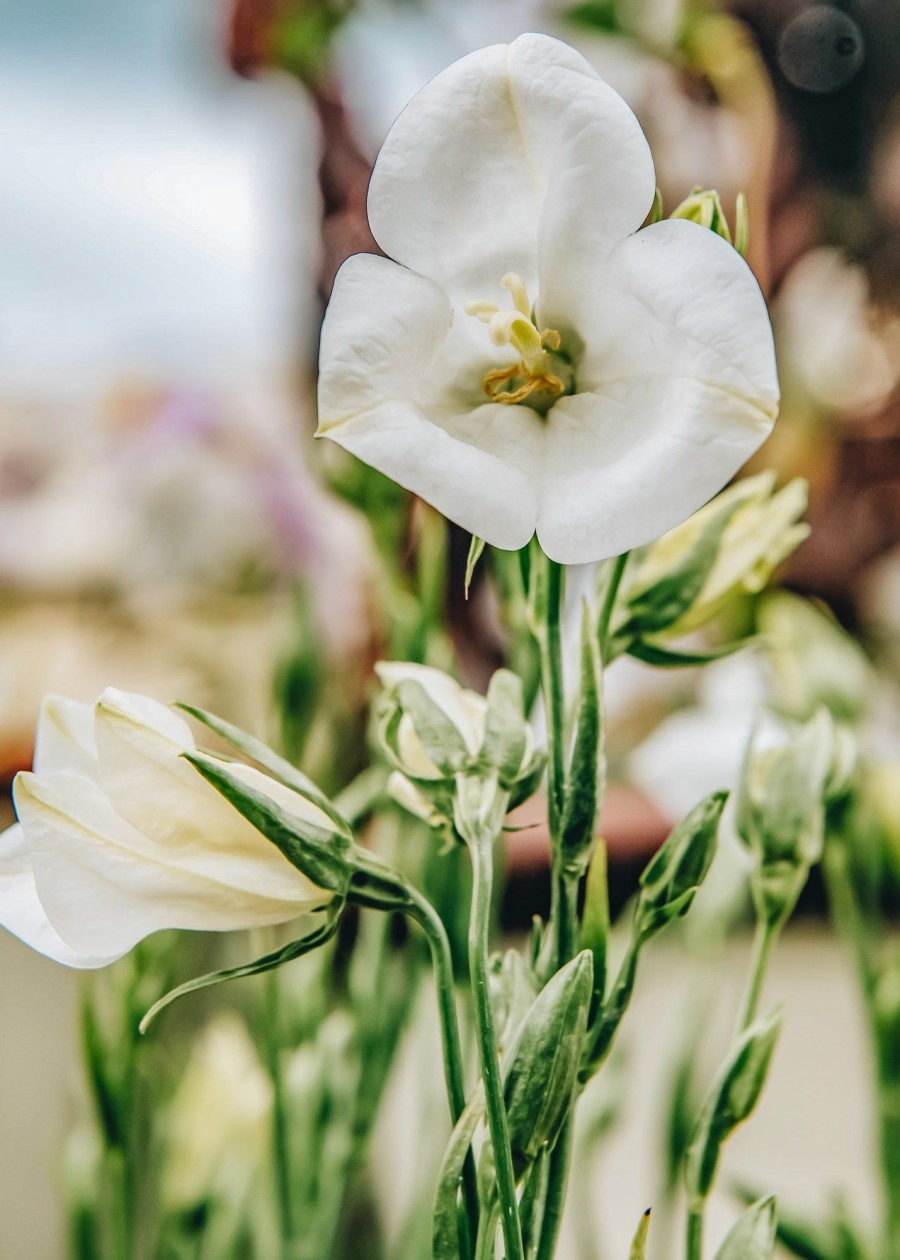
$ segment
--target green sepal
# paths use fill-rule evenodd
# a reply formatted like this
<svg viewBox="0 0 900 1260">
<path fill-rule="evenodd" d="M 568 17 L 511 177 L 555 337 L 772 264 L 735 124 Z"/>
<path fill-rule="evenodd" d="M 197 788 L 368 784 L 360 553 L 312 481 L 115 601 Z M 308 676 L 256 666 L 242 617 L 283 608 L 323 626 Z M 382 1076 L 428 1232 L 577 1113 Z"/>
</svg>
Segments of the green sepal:
<svg viewBox="0 0 900 1260">
<path fill-rule="evenodd" d="M 484 1087 L 480 1084 L 467 1104 L 453 1130 L 442 1161 L 434 1201 L 432 1228 L 432 1260 L 458 1260 L 462 1253 L 460 1242 L 460 1214 L 459 1193 L 463 1170 L 475 1132 L 485 1113 Z"/>
<path fill-rule="evenodd" d="M 629 1260 L 645 1260 L 647 1241 L 651 1217 L 651 1209 L 648 1208 L 642 1215 L 637 1227 L 629 1252 Z"/>
<path fill-rule="evenodd" d="M 722 1146 L 729 1136 L 752 1112 L 763 1088 L 781 1026 L 781 1011 L 777 1008 L 770 1016 L 751 1025 L 737 1041 L 699 1117 L 687 1155 L 685 1173 L 688 1194 L 691 1199 L 705 1200 L 713 1184 Z"/>
<path fill-rule="evenodd" d="M 750 238 L 749 215 L 747 199 L 743 192 L 738 192 L 736 200 L 734 242 L 734 247 L 742 258 L 746 258 L 749 248 Z"/>
<path fill-rule="evenodd" d="M 650 666 L 667 669 L 699 667 L 729 656 L 745 648 L 757 646 L 762 641 L 760 636 L 750 636 L 736 640 L 697 652 L 673 649 L 648 640 L 637 640 L 626 647 L 627 654 Z"/>
<path fill-rule="evenodd" d="M 726 1236 L 714 1260 L 773 1260 L 776 1231 L 776 1202 L 772 1195 L 755 1202 L 743 1212 Z"/>
<path fill-rule="evenodd" d="M 558 971 L 538 995 L 521 1025 L 520 1031 L 510 1055 L 504 1091 L 514 1165 L 519 1176 L 537 1158 L 543 1148 L 552 1146 L 571 1107 L 582 1061 L 593 985 L 593 959 L 586 949 Z"/>
<path fill-rule="evenodd" d="M 698 804 L 672 832 L 644 870 L 640 878 L 640 895 L 637 914 L 642 935 L 657 930 L 670 920 L 686 913 L 711 864 L 715 851 L 720 820 L 728 797 L 728 792 L 720 791 L 711 794 Z"/>
<path fill-rule="evenodd" d="M 592 625 L 589 607 L 585 600 L 582 611 L 580 689 L 571 762 L 566 780 L 560 823 L 560 852 L 563 869 L 581 876 L 586 870 L 595 841 L 597 817 L 602 796 L 604 771 L 602 755 L 602 674 L 598 646 Z"/>
<path fill-rule="evenodd" d="M 198 752 L 181 754 L 247 821 L 276 846 L 288 861 L 318 887 L 344 897 L 348 890 L 354 867 L 349 855 L 355 845 L 342 833 L 332 832 L 291 814 L 262 793 L 251 787 L 232 774 L 226 765 L 204 754 Z"/>
<path fill-rule="evenodd" d="M 484 550 L 486 544 L 484 539 L 476 536 L 472 535 L 467 557 L 465 574 L 464 591 L 465 598 L 468 599 L 469 591 L 474 572 L 478 562 Z"/>
<path fill-rule="evenodd" d="M 177 702 L 176 707 L 187 713 L 218 735 L 238 751 L 256 763 L 272 777 L 318 807 L 349 837 L 351 833 L 346 820 L 316 784 L 301 771 L 271 749 L 259 739 L 231 723 L 207 711 L 183 702 Z"/>
<path fill-rule="evenodd" d="M 500 669 L 493 674 L 488 688 L 485 727 L 479 758 L 484 764 L 497 772 L 501 783 L 507 786 L 515 782 L 522 768 L 528 745 L 528 725 L 525 717 L 522 684 L 517 675 L 506 669 Z"/>
<path fill-rule="evenodd" d="M 435 766 L 445 774 L 451 774 L 460 769 L 469 758 L 470 754 L 460 731 L 439 705 L 435 703 L 421 684 L 410 679 L 404 679 L 396 687 L 396 700 L 403 712 L 409 716 L 418 737 L 425 751 Z"/>
<path fill-rule="evenodd" d="M 232 980 L 251 976 L 275 969 L 297 958 L 326 943 L 334 934 L 337 929 L 343 907 L 343 901 L 334 901 L 324 912 L 326 922 L 318 924 L 308 935 L 274 952 L 248 963 L 212 972 L 185 982 L 163 996 L 149 1009 L 140 1021 L 139 1031 L 143 1034 L 163 1009 L 182 996 Z"/>
<path fill-rule="evenodd" d="M 533 796 L 540 786 L 544 776 L 547 760 L 546 753 L 542 751 L 536 751 L 532 756 L 529 766 L 509 789 L 509 809 L 512 810 Z"/>
<path fill-rule="evenodd" d="M 700 595 L 718 555 L 723 531 L 744 502 L 740 497 L 728 498 L 710 517 L 691 548 L 682 559 L 645 590 L 635 592 L 628 600 L 628 622 L 618 633 L 638 640 L 666 629 L 684 616 Z"/>
</svg>

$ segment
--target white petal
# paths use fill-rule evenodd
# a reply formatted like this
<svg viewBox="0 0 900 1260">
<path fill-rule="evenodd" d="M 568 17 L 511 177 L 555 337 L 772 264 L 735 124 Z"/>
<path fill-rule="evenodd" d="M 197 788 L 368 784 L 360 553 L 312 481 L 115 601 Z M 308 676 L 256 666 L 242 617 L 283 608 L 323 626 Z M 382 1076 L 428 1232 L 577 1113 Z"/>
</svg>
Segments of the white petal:
<svg viewBox="0 0 900 1260">
<path fill-rule="evenodd" d="M 150 843 L 165 850 L 164 860 L 203 871 L 214 861 L 217 878 L 232 880 L 258 895 L 278 898 L 299 896 L 321 902 L 323 895 L 290 865 L 274 845 L 256 830 L 181 754 L 195 745 L 188 725 L 168 709 L 144 698 L 109 691 L 98 701 L 96 722 L 101 785 L 118 815 L 135 829 Z M 297 817 L 333 832 L 333 826 L 323 811 L 252 767 L 229 763 L 230 772 Z"/>
<path fill-rule="evenodd" d="M 50 920 L 73 948 L 83 953 L 124 953 L 147 934 L 166 928 L 229 930 L 288 921 L 311 907 L 307 882 L 282 858 L 284 873 L 276 896 L 270 871 L 256 869 L 253 863 L 216 850 L 178 854 L 178 862 L 172 860 L 172 850 L 154 845 L 118 816 L 97 785 L 84 778 L 66 774 L 39 776 L 24 774 L 17 777 L 14 794 L 32 864 L 38 894 Z"/>
<path fill-rule="evenodd" d="M 364 253 L 350 257 L 338 272 L 322 328 L 318 388 L 319 433 L 338 438 L 332 429 L 347 419 L 372 410 L 387 402 L 418 400 L 431 361 L 447 335 L 453 317 L 447 297 L 437 285 L 388 260 Z"/>
<path fill-rule="evenodd" d="M 48 919 L 37 893 L 31 862 L 24 840 L 21 825 L 16 824 L 0 834 L 0 924 L 33 949 L 57 962 L 76 968 L 87 969 L 104 966 L 122 956 L 125 950 L 118 950 L 110 954 L 82 954 L 72 949 L 58 934 Z"/>
<path fill-rule="evenodd" d="M 449 292 L 457 289 L 472 297 L 491 296 L 478 291 L 487 284 L 494 285 L 511 269 L 533 282 L 537 267 L 537 227 L 541 190 L 532 177 L 527 144 L 520 127 L 510 83 L 508 45 L 497 45 L 476 51 L 454 63 L 424 87 L 396 119 L 380 151 L 369 187 L 368 214 L 372 232 L 385 253 L 438 282 Z"/>
<path fill-rule="evenodd" d="M 578 389 L 602 388 L 624 377 L 649 375 L 689 376 L 737 395 L 759 411 L 760 442 L 775 420 L 779 395 L 773 338 L 764 300 L 750 268 L 727 242 L 703 226 L 682 220 L 669 220 L 647 227 L 622 243 L 604 266 L 596 268 L 583 287 L 577 326 L 588 345 L 578 369 Z"/>
<path fill-rule="evenodd" d="M 583 284 L 586 263 L 597 264 L 611 248 L 640 227 L 652 204 L 656 180 L 650 149 L 638 121 L 624 100 L 601 78 L 579 53 L 563 42 L 542 35 L 526 34 L 513 41 L 509 50 L 509 75 L 516 113 L 526 144 L 531 176 L 540 190 L 538 239 L 539 307 L 541 324 L 564 329 L 571 327 L 571 295 Z"/>
<path fill-rule="evenodd" d="M 74 701 L 58 695 L 47 695 L 42 703 L 37 726 L 33 764 L 36 772 L 67 770 L 96 777 L 96 743 L 94 731 L 94 705 Z"/>
<path fill-rule="evenodd" d="M 652 199 L 655 179 L 648 148 L 632 112 L 574 49 L 546 35 L 525 34 L 507 46 L 487 47 L 457 61 L 422 89 L 396 120 L 381 150 L 370 185 L 369 220 L 376 239 L 388 255 L 439 282 L 449 292 L 489 298 L 478 286 L 496 285 L 502 275 L 513 270 L 533 285 L 540 255 L 541 284 L 547 284 L 564 259 L 583 249 L 605 248 L 641 225 Z"/>
<path fill-rule="evenodd" d="M 765 414 L 743 397 L 698 380 L 672 376 L 647 376 L 617 381 L 602 392 L 574 395 L 561 400 L 548 416 L 547 471 L 537 533 L 543 548 L 553 560 L 572 565 L 616 555 L 656 538 L 680 523 L 718 491 L 763 441 L 772 424 Z"/>
</svg>

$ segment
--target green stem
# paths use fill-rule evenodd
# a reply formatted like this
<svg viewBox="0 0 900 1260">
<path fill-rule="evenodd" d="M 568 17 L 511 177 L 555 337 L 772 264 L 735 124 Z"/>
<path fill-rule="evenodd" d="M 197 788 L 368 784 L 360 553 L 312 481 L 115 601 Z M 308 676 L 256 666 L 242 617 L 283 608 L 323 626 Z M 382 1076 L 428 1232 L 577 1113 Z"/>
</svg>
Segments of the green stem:
<svg viewBox="0 0 900 1260">
<path fill-rule="evenodd" d="M 545 617 L 537 635 L 540 650 L 542 688 L 547 715 L 549 766 L 550 816 L 551 837 L 556 838 L 565 787 L 564 746 L 564 706 L 561 633 L 561 613 L 563 589 L 563 567 L 547 558 Z"/>
<path fill-rule="evenodd" d="M 473 869 L 472 904 L 469 931 L 469 964 L 473 995 L 476 1034 L 487 1108 L 488 1127 L 493 1150 L 501 1221 L 507 1260 L 525 1260 L 508 1126 L 488 979 L 489 934 L 493 872 L 493 837 L 477 826 L 465 837 L 470 850 Z"/>
<path fill-rule="evenodd" d="M 435 980 L 442 1044 L 445 1078 L 452 1123 L 456 1125 L 466 1104 L 463 1061 L 456 1006 L 452 953 L 446 930 L 440 916 L 428 900 L 414 886 L 408 885 L 410 903 L 409 914 L 421 927 L 429 943 Z M 479 1208 L 474 1158 L 470 1149 L 463 1170 L 463 1193 L 465 1205 L 468 1237 L 465 1241 L 467 1255 L 472 1255 L 472 1240 L 477 1234 Z"/>
<path fill-rule="evenodd" d="M 688 1212 L 686 1246 L 686 1260 L 702 1260 L 703 1246 L 703 1216 L 705 1201 L 689 1204 Z"/>
<path fill-rule="evenodd" d="M 778 925 L 763 917 L 758 917 L 756 924 L 751 951 L 751 959 L 746 987 L 738 1021 L 737 1030 L 738 1034 L 746 1030 L 755 1019 L 773 946 L 779 933 Z"/>
<path fill-rule="evenodd" d="M 544 1204 L 543 1218 L 536 1260 L 553 1260 L 555 1253 L 565 1202 L 573 1138 L 573 1115 L 570 1111 L 551 1154 L 547 1188 Z"/>
<path fill-rule="evenodd" d="M 605 591 L 598 619 L 597 633 L 601 656 L 601 661 L 606 664 L 608 652 L 608 643 L 609 631 L 618 591 L 631 553 L 626 551 L 615 559 Z"/>
<path fill-rule="evenodd" d="M 262 1021 L 266 1064 L 273 1091 L 273 1144 L 277 1197 L 281 1227 L 282 1254 L 286 1260 L 290 1260 L 295 1233 L 286 1102 L 278 1032 L 279 1024 L 278 972 L 272 971 L 263 976 L 264 1013 Z"/>
<path fill-rule="evenodd" d="M 558 861 L 554 860 L 552 873 L 550 921 L 553 929 L 555 945 L 555 969 L 558 969 L 573 958 L 576 948 L 577 909 L 580 875 L 561 867 Z"/>
</svg>

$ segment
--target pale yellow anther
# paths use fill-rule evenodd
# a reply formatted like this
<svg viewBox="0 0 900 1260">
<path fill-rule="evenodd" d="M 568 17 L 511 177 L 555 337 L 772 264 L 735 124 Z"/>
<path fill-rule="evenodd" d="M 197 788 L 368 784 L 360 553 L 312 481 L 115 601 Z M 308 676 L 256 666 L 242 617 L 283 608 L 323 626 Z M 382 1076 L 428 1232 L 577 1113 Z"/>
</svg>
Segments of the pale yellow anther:
<svg viewBox="0 0 900 1260">
<path fill-rule="evenodd" d="M 532 308 L 524 281 L 517 273 L 509 272 L 499 282 L 511 295 L 513 306 L 512 310 L 500 310 L 496 304 L 483 300 L 466 302 L 464 311 L 487 325 L 491 341 L 498 347 L 512 346 L 520 356 L 519 363 L 489 371 L 483 381 L 484 391 L 492 400 L 512 404 L 524 401 L 536 393 L 555 397 L 564 391 L 563 382 L 551 371 L 549 355 L 560 350 L 560 334 L 554 329 L 538 330 L 532 315 Z"/>
<path fill-rule="evenodd" d="M 500 284 L 510 292 L 516 310 L 530 321 L 531 317 L 531 305 L 529 301 L 526 286 L 521 276 L 514 272 L 509 272 L 502 277 Z"/>
</svg>

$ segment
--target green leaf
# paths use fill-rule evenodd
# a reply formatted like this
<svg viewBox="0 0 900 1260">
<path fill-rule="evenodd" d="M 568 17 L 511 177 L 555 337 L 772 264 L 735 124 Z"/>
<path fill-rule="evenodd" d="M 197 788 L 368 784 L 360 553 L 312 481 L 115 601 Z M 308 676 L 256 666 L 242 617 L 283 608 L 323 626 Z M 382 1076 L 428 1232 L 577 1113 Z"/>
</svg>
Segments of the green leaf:
<svg viewBox="0 0 900 1260">
<path fill-rule="evenodd" d="M 456 772 L 469 758 L 470 754 L 460 731 L 443 710 L 429 695 L 421 684 L 410 679 L 405 679 L 397 685 L 396 694 L 397 700 L 403 711 L 410 717 L 417 736 L 429 757 L 440 770 L 449 773 Z"/>
<path fill-rule="evenodd" d="M 565 15 L 568 20 L 575 25 L 611 34 L 622 33 L 623 28 L 618 15 L 616 0 L 585 0 L 574 5 L 566 11 Z"/>
<path fill-rule="evenodd" d="M 459 1193 L 464 1165 L 476 1130 L 485 1113 L 484 1087 L 480 1085 L 467 1104 L 452 1133 L 442 1161 L 435 1195 L 433 1215 L 432 1250 L 433 1260 L 459 1260 L 461 1253 L 459 1237 Z"/>
<path fill-rule="evenodd" d="M 602 791 L 603 770 L 602 761 L 602 677 L 598 646 L 591 622 L 590 610 L 586 600 L 582 612 L 580 692 L 577 711 L 575 737 L 570 767 L 566 780 L 560 824 L 560 848 L 564 867 L 581 875 L 585 872 L 595 840 L 597 817 Z"/>
<path fill-rule="evenodd" d="M 700 1115 L 686 1160 L 686 1180 L 689 1196 L 705 1200 L 713 1184 L 722 1145 L 737 1127 L 746 1120 L 753 1110 L 761 1093 L 781 1026 L 781 1011 L 776 1009 L 768 1018 L 752 1024 L 737 1041 Z"/>
<path fill-rule="evenodd" d="M 499 669 L 492 675 L 487 694 L 487 710 L 480 756 L 484 763 L 498 772 L 501 783 L 508 786 L 515 782 L 523 765 L 528 743 L 529 732 L 525 716 L 521 680 L 509 670 Z"/>
<path fill-rule="evenodd" d="M 536 1159 L 542 1148 L 552 1146 L 571 1107 L 583 1054 L 592 989 L 593 961 L 589 951 L 583 951 L 554 975 L 537 997 L 525 1018 L 509 1057 L 509 1065 L 504 1088 L 513 1158 L 519 1175 Z"/>
<path fill-rule="evenodd" d="M 207 711 L 183 702 L 179 702 L 174 706 L 184 711 L 218 735 L 238 751 L 258 765 L 276 780 L 317 806 L 346 834 L 350 837 L 350 830 L 346 821 L 316 784 L 292 764 L 276 753 L 260 740 L 233 724 Z"/>
<path fill-rule="evenodd" d="M 468 599 L 469 591 L 475 569 L 486 545 L 485 540 L 473 535 L 470 542 L 466 565 L 464 590 L 465 598 Z"/>
<path fill-rule="evenodd" d="M 645 1260 L 647 1239 L 649 1230 L 651 1215 L 651 1209 L 648 1208 L 643 1214 L 638 1224 L 629 1253 L 629 1260 Z"/>
<path fill-rule="evenodd" d="M 599 839 L 592 856 L 587 875 L 580 938 L 580 948 L 590 950 L 593 958 L 593 997 L 591 1019 L 603 1000 L 605 994 L 610 918 L 607 871 L 607 851 L 605 842 Z"/>
<path fill-rule="evenodd" d="M 244 818 L 281 851 L 285 858 L 319 888 L 345 896 L 355 867 L 348 859 L 352 844 L 343 833 L 332 832 L 289 812 L 278 805 L 271 799 L 242 781 L 229 770 L 228 766 L 202 753 L 182 754 L 199 772 Z"/>
<path fill-rule="evenodd" d="M 776 1227 L 776 1204 L 773 1195 L 756 1201 L 743 1212 L 729 1232 L 716 1254 L 716 1260 L 772 1260 L 774 1252 Z"/>
<path fill-rule="evenodd" d="M 746 197 L 743 192 L 739 192 L 736 201 L 736 209 L 734 243 L 734 247 L 742 257 L 746 258 L 749 248 L 750 235 L 748 206 Z"/>
<path fill-rule="evenodd" d="M 325 910 L 325 921 L 317 926 L 306 936 L 276 951 L 249 963 L 209 973 L 186 982 L 167 993 L 149 1009 L 140 1022 L 139 1029 L 143 1035 L 163 1009 L 182 996 L 228 981 L 258 974 L 275 969 L 297 958 L 326 943 L 334 934 L 339 923 L 343 903 L 334 903 Z"/>
<path fill-rule="evenodd" d="M 698 667 L 729 656 L 742 649 L 753 646 L 760 642 L 759 636 L 752 636 L 744 639 L 734 641 L 698 652 L 683 651 L 666 647 L 648 640 L 638 640 L 630 644 L 626 649 L 628 654 L 648 665 L 659 668 L 683 668 Z"/>
</svg>

